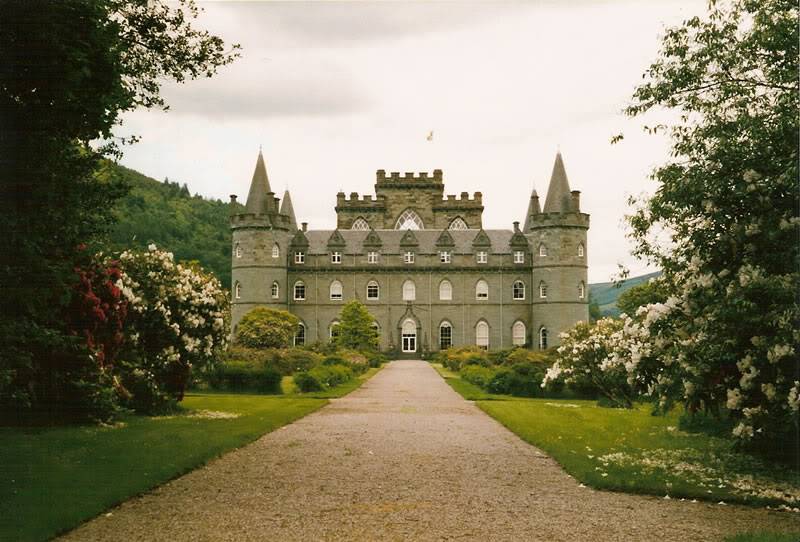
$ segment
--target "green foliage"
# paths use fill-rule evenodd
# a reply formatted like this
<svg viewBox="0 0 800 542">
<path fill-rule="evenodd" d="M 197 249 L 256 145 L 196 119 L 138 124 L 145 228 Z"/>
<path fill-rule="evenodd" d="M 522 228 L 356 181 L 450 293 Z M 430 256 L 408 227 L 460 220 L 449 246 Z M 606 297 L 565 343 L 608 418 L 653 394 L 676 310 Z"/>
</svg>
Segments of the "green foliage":
<svg viewBox="0 0 800 542">
<path fill-rule="evenodd" d="M 514 364 L 511 368 L 505 367 L 499 368 L 486 388 L 490 393 L 516 396 L 521 397 L 533 397 L 543 395 L 543 391 L 541 386 L 547 366 L 539 363 L 533 363 L 523 362 Z"/>
<path fill-rule="evenodd" d="M 376 329 L 373 327 L 374 319 L 367 309 L 365 305 L 357 300 L 352 300 L 344 305 L 341 312 L 337 329 L 338 335 L 334 341 L 338 347 L 365 351 L 373 351 L 378 349 L 378 337 Z"/>
<path fill-rule="evenodd" d="M 432 361 L 439 363 L 451 370 L 457 372 L 463 367 L 467 365 L 475 365 L 490 366 L 489 354 L 486 351 L 475 346 L 467 346 L 465 347 L 454 347 L 437 353 L 434 357 Z"/>
<path fill-rule="evenodd" d="M 617 300 L 617 306 L 621 312 L 631 316 L 635 315 L 638 308 L 649 304 L 660 303 L 664 303 L 667 299 L 667 295 L 663 287 L 658 279 L 652 279 L 646 282 L 638 284 L 623 292 Z"/>
<path fill-rule="evenodd" d="M 493 379 L 497 371 L 495 369 L 478 365 L 467 365 L 459 373 L 462 379 L 483 389 L 488 389 L 490 383 Z"/>
<path fill-rule="evenodd" d="M 752 532 L 742 533 L 725 538 L 723 542 L 797 542 L 800 538 L 800 531 L 792 533 L 781 533 L 765 531 L 759 531 L 757 532 Z"/>
<path fill-rule="evenodd" d="M 252 348 L 285 348 L 290 345 L 299 324 L 299 319 L 287 311 L 272 309 L 264 307 L 256 307 L 243 316 L 236 329 L 236 342 L 240 345 Z"/>
<path fill-rule="evenodd" d="M 265 363 L 252 363 L 244 361 L 230 361 L 215 367 L 209 377 L 209 383 L 213 389 L 242 392 L 247 391 L 271 394 L 281 394 L 281 384 L 282 374 L 274 367 Z"/>
<path fill-rule="evenodd" d="M 320 391 L 331 388 L 352 380 L 355 376 L 351 368 L 344 365 L 335 364 L 331 365 L 322 364 L 306 372 L 297 373 L 294 377 L 295 386 L 302 392 L 307 392 Z"/>
</svg>

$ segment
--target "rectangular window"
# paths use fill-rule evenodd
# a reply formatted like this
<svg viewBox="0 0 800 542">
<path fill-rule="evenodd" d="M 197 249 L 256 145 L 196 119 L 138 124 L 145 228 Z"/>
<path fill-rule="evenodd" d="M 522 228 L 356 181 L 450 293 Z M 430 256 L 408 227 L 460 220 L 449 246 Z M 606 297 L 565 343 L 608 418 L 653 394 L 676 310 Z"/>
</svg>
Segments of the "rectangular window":
<svg viewBox="0 0 800 542">
<path fill-rule="evenodd" d="M 404 263 L 409 264 L 413 264 L 414 262 L 414 252 L 408 251 L 404 253 Z"/>
<path fill-rule="evenodd" d="M 447 251 L 441 251 L 440 254 L 440 262 L 443 263 L 451 263 L 451 253 Z"/>
<path fill-rule="evenodd" d="M 305 300 L 306 297 L 305 292 L 305 285 L 301 283 L 299 283 L 294 286 L 294 300 Z"/>
<path fill-rule="evenodd" d="M 334 264 L 340 264 L 341 262 L 341 252 L 336 251 L 338 252 L 332 252 L 330 257 L 331 259 L 331 263 Z"/>
<path fill-rule="evenodd" d="M 370 283 L 367 287 L 367 299 L 372 300 L 379 300 L 379 288 L 378 284 L 374 283 Z"/>
<path fill-rule="evenodd" d="M 514 254 L 514 263 L 524 263 L 525 261 L 524 251 L 515 251 Z"/>
<path fill-rule="evenodd" d="M 303 252 L 295 252 L 294 256 L 294 260 L 295 264 L 303 264 L 305 261 L 305 253 Z"/>
<path fill-rule="evenodd" d="M 369 251 L 368 254 L 367 259 L 368 263 L 373 264 L 379 263 L 378 262 L 378 252 L 374 251 Z"/>
<path fill-rule="evenodd" d="M 446 350 L 452 346 L 452 327 L 448 325 L 442 325 L 440 328 L 440 350 Z"/>
<path fill-rule="evenodd" d="M 488 260 L 488 256 L 486 251 L 481 251 L 477 252 L 477 263 L 481 264 L 485 264 Z"/>
</svg>

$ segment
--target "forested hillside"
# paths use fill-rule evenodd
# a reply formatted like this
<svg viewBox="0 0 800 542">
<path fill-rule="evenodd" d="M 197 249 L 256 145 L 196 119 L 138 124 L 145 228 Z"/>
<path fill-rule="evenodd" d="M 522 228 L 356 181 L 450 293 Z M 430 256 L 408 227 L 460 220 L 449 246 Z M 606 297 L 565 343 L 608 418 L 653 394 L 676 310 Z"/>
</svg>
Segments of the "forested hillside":
<svg viewBox="0 0 800 542">
<path fill-rule="evenodd" d="M 174 253 L 176 260 L 197 260 L 203 268 L 214 273 L 223 283 L 226 288 L 230 288 L 231 237 L 228 218 L 228 204 L 217 200 L 211 200 L 191 195 L 186 185 L 168 181 L 160 182 L 123 166 L 114 166 L 130 187 L 130 193 L 115 204 L 115 211 L 118 221 L 110 235 L 110 250 L 122 250 L 134 247 L 143 248 L 153 243 Z"/>
<path fill-rule="evenodd" d="M 624 292 L 637 285 L 647 281 L 654 277 L 659 276 L 661 272 L 656 272 L 648 274 L 628 278 L 620 287 L 616 287 L 613 282 L 598 283 L 589 285 L 590 300 L 598 305 L 600 312 L 603 316 L 618 316 L 620 311 L 617 309 L 616 304 L 618 297 Z"/>
</svg>

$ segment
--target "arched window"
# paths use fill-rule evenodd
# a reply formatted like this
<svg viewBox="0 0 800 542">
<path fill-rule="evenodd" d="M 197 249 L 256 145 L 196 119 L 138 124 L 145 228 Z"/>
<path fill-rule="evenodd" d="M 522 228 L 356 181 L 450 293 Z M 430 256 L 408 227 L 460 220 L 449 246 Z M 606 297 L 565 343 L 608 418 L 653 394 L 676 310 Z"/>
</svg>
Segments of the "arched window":
<svg viewBox="0 0 800 542">
<path fill-rule="evenodd" d="M 585 285 L 583 281 L 581 281 L 578 286 L 578 298 L 580 299 L 584 299 L 585 297 Z"/>
<path fill-rule="evenodd" d="M 340 323 L 338 320 L 333 320 L 335 321 L 332 321 L 329 327 L 329 336 L 331 340 L 332 341 L 336 339 L 339 335 L 339 331 L 338 327 Z"/>
<path fill-rule="evenodd" d="M 304 323 L 299 323 L 296 333 L 294 337 L 294 346 L 301 346 L 305 345 L 306 329 Z"/>
<path fill-rule="evenodd" d="M 271 290 L 271 294 L 273 299 L 275 299 L 279 298 L 279 285 L 277 281 L 272 282 Z"/>
<path fill-rule="evenodd" d="M 379 294 L 380 290 L 379 285 L 376 281 L 373 280 L 368 282 L 366 290 L 366 296 L 368 300 L 379 300 Z"/>
<path fill-rule="evenodd" d="M 543 280 L 539 285 L 539 295 L 541 299 L 547 298 L 547 286 L 546 284 Z"/>
<path fill-rule="evenodd" d="M 512 295 L 514 300 L 525 300 L 525 284 L 520 280 L 518 280 L 513 283 L 512 290 Z"/>
<path fill-rule="evenodd" d="M 539 256 L 542 257 L 547 256 L 548 254 L 547 248 L 545 244 L 541 243 L 539 246 Z"/>
<path fill-rule="evenodd" d="M 448 321 L 443 321 L 439 327 L 439 346 L 441 350 L 446 350 L 452 346 L 452 326 Z"/>
<path fill-rule="evenodd" d="M 415 301 L 415 283 L 411 280 L 406 280 L 402 286 L 402 297 L 403 301 Z"/>
<path fill-rule="evenodd" d="M 577 253 L 578 257 L 584 257 L 585 253 L 585 248 L 583 244 L 581 243 L 578 244 Z"/>
<path fill-rule="evenodd" d="M 408 229 L 415 230 L 420 230 L 425 228 L 422 220 L 416 212 L 410 209 L 406 209 L 398 218 L 395 227 L 396 230 Z"/>
<path fill-rule="evenodd" d="M 539 348 L 543 350 L 548 349 L 548 331 L 543 325 L 539 330 Z"/>
<path fill-rule="evenodd" d="M 516 346 L 524 346 L 526 343 L 526 326 L 522 321 L 518 321 L 513 324 L 512 331 L 512 344 Z"/>
<path fill-rule="evenodd" d="M 280 256 L 280 249 L 279 244 L 275 243 L 272 248 L 272 258 L 279 258 Z"/>
<path fill-rule="evenodd" d="M 484 321 L 479 321 L 476 326 L 476 345 L 483 349 L 488 349 L 489 345 L 489 325 Z"/>
<path fill-rule="evenodd" d="M 476 299 L 479 300 L 488 300 L 489 294 L 489 288 L 488 284 L 485 280 L 481 279 L 476 283 L 475 291 Z"/>
<path fill-rule="evenodd" d="M 351 224 L 351 230 L 369 230 L 370 228 L 369 224 L 363 217 L 359 217 Z"/>
<path fill-rule="evenodd" d="M 234 251 L 236 259 L 237 258 L 241 258 L 243 254 L 243 251 L 239 243 L 236 243 Z"/>
<path fill-rule="evenodd" d="M 451 221 L 447 229 L 454 230 L 465 230 L 469 229 L 467 223 L 461 217 L 457 217 Z"/>
<path fill-rule="evenodd" d="M 241 297 L 241 290 L 242 292 L 241 284 L 237 281 L 234 286 L 234 295 L 235 299 L 240 299 Z"/>
<path fill-rule="evenodd" d="M 294 295 L 293 296 L 294 300 L 306 300 L 306 293 L 305 284 L 301 281 L 297 281 L 294 285 L 293 291 Z"/>
<path fill-rule="evenodd" d="M 440 282 L 439 289 L 439 299 L 442 300 L 448 300 L 446 301 L 452 300 L 452 291 L 453 291 L 451 282 L 446 279 Z"/>
<path fill-rule="evenodd" d="M 343 299 L 343 289 L 342 284 L 339 280 L 334 280 L 330 285 L 329 289 L 330 295 L 330 299 L 338 301 Z"/>
</svg>

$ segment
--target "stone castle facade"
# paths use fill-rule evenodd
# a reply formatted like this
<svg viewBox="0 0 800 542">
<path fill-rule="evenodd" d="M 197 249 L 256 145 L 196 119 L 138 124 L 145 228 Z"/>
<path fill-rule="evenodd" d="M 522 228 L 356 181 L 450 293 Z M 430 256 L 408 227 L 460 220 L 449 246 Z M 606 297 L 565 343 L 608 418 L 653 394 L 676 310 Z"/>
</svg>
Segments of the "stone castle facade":
<svg viewBox="0 0 800 542">
<path fill-rule="evenodd" d="M 374 317 L 382 348 L 407 358 L 452 346 L 475 345 L 494 350 L 520 345 L 540 350 L 557 345 L 559 334 L 581 321 L 588 321 L 587 250 L 589 215 L 581 212 L 579 191 L 571 191 L 561 155 L 557 154 L 543 208 L 534 189 L 522 227 L 516 221 L 510 230 L 484 230 L 482 222 L 482 194 L 445 195 L 442 171 L 402 175 L 378 170 L 374 196 L 336 194 L 337 230 L 309 230 L 305 223 L 298 227 L 289 191 L 279 200 L 271 190 L 263 157 L 260 151 L 245 205 L 231 195 L 233 247 L 232 262 L 233 299 L 232 306 L 233 332 L 244 314 L 258 305 L 290 311 L 302 321 L 295 340 L 298 345 L 329 341 L 334 334 L 342 305 L 353 298 L 363 302 Z"/>
</svg>

